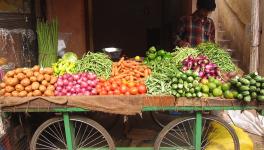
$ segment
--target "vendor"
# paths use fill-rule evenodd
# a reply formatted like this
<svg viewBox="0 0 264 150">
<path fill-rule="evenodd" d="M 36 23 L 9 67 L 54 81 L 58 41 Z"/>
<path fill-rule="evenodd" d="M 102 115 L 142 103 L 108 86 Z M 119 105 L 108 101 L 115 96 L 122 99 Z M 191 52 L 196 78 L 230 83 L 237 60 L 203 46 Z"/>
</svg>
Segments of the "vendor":
<svg viewBox="0 0 264 150">
<path fill-rule="evenodd" d="M 215 0 L 197 0 L 197 10 L 191 15 L 182 17 L 178 25 L 174 38 L 174 46 L 185 47 L 194 47 L 203 42 L 215 42 L 215 28 L 213 20 L 210 18 L 208 18 L 208 15 L 214 11 L 216 7 L 216 5 Z"/>
</svg>

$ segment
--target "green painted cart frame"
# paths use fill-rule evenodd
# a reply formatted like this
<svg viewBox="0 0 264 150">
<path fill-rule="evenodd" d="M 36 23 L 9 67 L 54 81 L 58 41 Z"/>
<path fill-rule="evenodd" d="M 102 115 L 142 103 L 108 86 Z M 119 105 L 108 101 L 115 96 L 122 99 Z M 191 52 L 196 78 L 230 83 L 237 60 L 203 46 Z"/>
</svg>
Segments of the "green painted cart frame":
<svg viewBox="0 0 264 150">
<path fill-rule="evenodd" d="M 195 106 L 190 105 L 190 103 L 184 106 L 182 104 L 170 106 L 143 106 L 142 108 L 142 112 L 161 111 L 195 111 L 196 118 L 195 133 L 195 148 L 196 150 L 200 150 L 201 148 L 201 140 L 202 132 L 201 134 L 202 124 L 202 112 L 205 111 L 209 111 L 232 110 L 262 110 L 262 113 L 264 108 L 264 104 L 262 103 L 253 102 L 246 105 L 239 103 L 241 102 L 233 101 L 222 101 L 218 104 L 214 104 L 213 106 L 204 105 L 203 103 L 198 103 L 201 105 L 197 105 L 197 98 L 195 101 Z M 66 137 L 66 139 L 68 150 L 73 150 L 72 129 L 70 125 L 70 113 L 77 112 L 85 112 L 89 111 L 89 110 L 81 108 L 67 107 L 62 107 L 58 105 L 59 107 L 46 108 L 29 107 L 24 104 L 24 106 L 16 106 L 16 108 L 12 107 L 10 107 L 2 108 L 2 112 L 43 112 L 43 113 L 47 112 L 51 112 L 62 113 L 63 118 L 64 122 Z M 120 150 L 150 150 L 154 148 L 150 147 L 118 147 L 115 149 Z M 186 100 L 185 98 L 183 101 Z"/>
</svg>

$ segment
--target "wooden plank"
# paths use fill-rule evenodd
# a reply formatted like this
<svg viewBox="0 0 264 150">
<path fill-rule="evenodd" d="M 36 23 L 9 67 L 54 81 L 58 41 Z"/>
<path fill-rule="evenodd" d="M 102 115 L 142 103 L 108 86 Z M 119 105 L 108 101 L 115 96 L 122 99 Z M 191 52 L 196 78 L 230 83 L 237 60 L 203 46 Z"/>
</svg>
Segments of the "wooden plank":
<svg viewBox="0 0 264 150">
<path fill-rule="evenodd" d="M 249 71 L 252 72 L 256 72 L 258 71 L 259 59 L 259 49 L 260 31 L 260 4 L 259 0 L 252 0 L 252 10 L 251 23 L 252 37 L 250 53 L 250 60 Z"/>
</svg>

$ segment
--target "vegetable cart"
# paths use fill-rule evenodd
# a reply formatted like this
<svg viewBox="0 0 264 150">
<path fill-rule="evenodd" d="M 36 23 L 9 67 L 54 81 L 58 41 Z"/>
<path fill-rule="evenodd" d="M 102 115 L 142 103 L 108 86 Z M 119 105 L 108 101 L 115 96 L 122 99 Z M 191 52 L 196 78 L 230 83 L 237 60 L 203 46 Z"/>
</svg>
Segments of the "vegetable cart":
<svg viewBox="0 0 264 150">
<path fill-rule="evenodd" d="M 263 110 L 264 105 L 255 101 L 246 104 L 245 106 L 241 101 L 233 100 L 226 100 L 198 98 L 197 99 L 177 98 L 170 96 L 84 96 L 78 96 L 76 97 L 44 97 L 22 98 L 1 97 L 2 112 L 38 112 L 45 113 L 50 112 L 59 113 L 60 115 L 44 122 L 35 132 L 31 141 L 31 149 L 66 149 L 70 150 L 77 149 L 117 149 L 121 150 L 130 149 L 148 150 L 153 148 L 149 147 L 140 147 L 136 148 L 126 147 L 116 147 L 110 134 L 99 124 L 91 119 L 72 115 L 74 112 L 101 111 L 125 115 L 129 115 L 144 112 L 193 111 L 193 114 L 179 119 L 176 119 L 164 127 L 157 137 L 154 146 L 155 150 L 164 149 L 193 149 L 197 150 L 204 149 L 208 143 L 206 138 L 209 131 L 208 123 L 215 122 L 227 129 L 233 140 L 235 149 L 239 150 L 239 141 L 233 129 L 227 123 L 216 117 L 202 113 L 202 112 L 217 110 L 248 110 L 252 109 Z M 114 108 L 109 106 L 112 100 L 115 104 Z M 181 141 L 181 144 L 174 142 L 175 140 Z M 189 132 L 183 133 L 184 130 L 188 130 Z"/>
</svg>

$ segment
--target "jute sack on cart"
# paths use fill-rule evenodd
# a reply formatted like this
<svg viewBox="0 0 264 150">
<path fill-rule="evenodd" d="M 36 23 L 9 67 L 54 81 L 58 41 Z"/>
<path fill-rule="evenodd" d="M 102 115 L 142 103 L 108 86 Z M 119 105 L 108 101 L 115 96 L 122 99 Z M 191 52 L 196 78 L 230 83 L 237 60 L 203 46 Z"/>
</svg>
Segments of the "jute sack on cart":
<svg viewBox="0 0 264 150">
<path fill-rule="evenodd" d="M 206 150 L 234 150 L 234 146 L 232 137 L 231 136 L 225 128 L 219 124 L 215 122 L 212 122 L 211 125 L 211 132 L 208 133 L 208 143 L 210 143 L 206 146 Z M 237 126 L 232 125 L 239 139 L 240 146 L 240 150 L 253 150 L 253 143 L 251 139 L 246 132 L 244 132 L 241 128 L 235 127 Z"/>
</svg>

